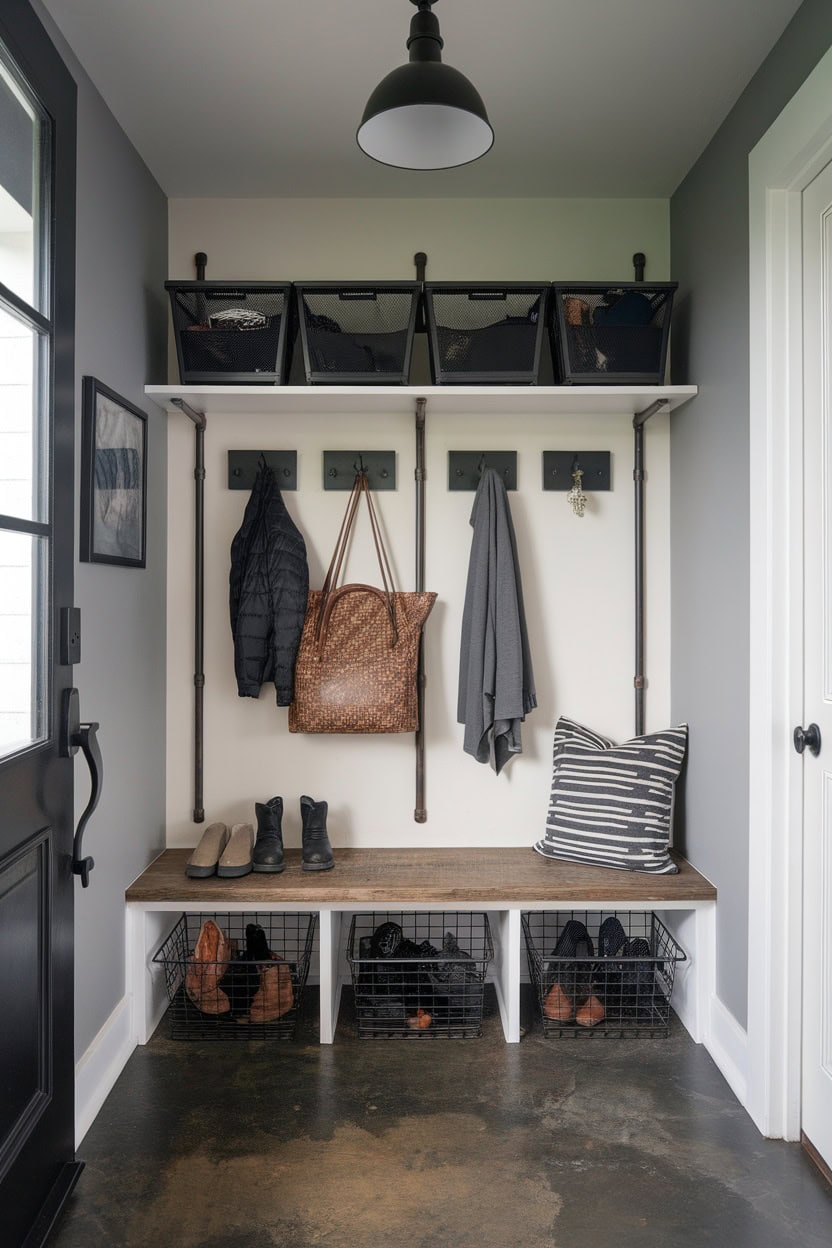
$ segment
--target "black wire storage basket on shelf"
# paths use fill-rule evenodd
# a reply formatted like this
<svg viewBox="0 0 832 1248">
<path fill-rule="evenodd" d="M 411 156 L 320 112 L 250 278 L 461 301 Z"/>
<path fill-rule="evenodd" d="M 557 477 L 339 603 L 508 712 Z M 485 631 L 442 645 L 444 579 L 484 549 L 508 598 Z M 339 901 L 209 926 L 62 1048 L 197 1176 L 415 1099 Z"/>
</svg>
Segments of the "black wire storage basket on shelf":
<svg viewBox="0 0 832 1248">
<path fill-rule="evenodd" d="M 432 377 L 435 384 L 538 384 L 549 291 L 549 284 L 522 283 L 490 284 L 454 283 L 425 283 L 425 303 Z"/>
<path fill-rule="evenodd" d="M 590 282 L 586 283 L 554 283 L 550 327 L 554 373 L 557 382 L 593 384 L 664 384 L 673 299 L 678 283 L 609 283 Z"/>
<path fill-rule="evenodd" d="M 166 1014 L 173 1040 L 289 1040 L 293 1038 L 309 970 L 317 913 L 265 913 L 183 914 L 152 960 L 162 967 L 170 1005 Z M 205 956 L 201 946 L 203 925 L 214 924 L 227 942 Z"/>
<path fill-rule="evenodd" d="M 484 986 L 493 947 L 487 914 L 476 912 L 423 912 L 409 913 L 377 912 L 354 914 L 350 925 L 347 954 L 351 969 L 359 1036 L 363 1038 L 471 1038 L 481 1035 Z"/>
<path fill-rule="evenodd" d="M 294 284 L 297 317 L 307 384 L 408 384 L 421 286 L 419 282 L 365 282 L 345 283 L 301 282 Z"/>
<path fill-rule="evenodd" d="M 589 1036 L 666 1038 L 669 1032 L 671 1001 L 677 963 L 687 956 L 655 914 L 647 912 L 605 913 L 531 912 L 521 915 L 530 972 L 545 1037 Z"/>
<path fill-rule="evenodd" d="M 170 296 L 181 384 L 285 384 L 292 304 L 291 283 L 207 281 L 169 282 L 164 285 Z"/>
</svg>

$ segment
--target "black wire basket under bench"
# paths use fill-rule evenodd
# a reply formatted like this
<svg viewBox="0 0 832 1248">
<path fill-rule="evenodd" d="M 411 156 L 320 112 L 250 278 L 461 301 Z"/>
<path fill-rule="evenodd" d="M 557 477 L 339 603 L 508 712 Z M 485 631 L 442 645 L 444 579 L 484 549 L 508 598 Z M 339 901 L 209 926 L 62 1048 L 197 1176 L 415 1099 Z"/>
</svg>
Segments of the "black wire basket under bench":
<svg viewBox="0 0 832 1248">
<path fill-rule="evenodd" d="M 317 913 L 266 913 L 184 914 L 152 960 L 163 968 L 169 1003 L 167 1015 L 171 1038 L 179 1040 L 288 1040 L 293 1039 L 310 964 Z M 206 958 L 203 925 L 209 923 L 222 934 L 222 944 Z"/>
<path fill-rule="evenodd" d="M 407 913 L 377 912 L 354 914 L 350 927 L 347 954 L 351 969 L 359 1037 L 384 1039 L 471 1038 L 481 1036 L 484 986 L 493 947 L 487 914 L 478 912 L 429 912 Z"/>
<path fill-rule="evenodd" d="M 531 912 L 521 915 L 530 973 L 545 1037 L 589 1036 L 666 1038 L 669 1031 L 672 994 L 677 964 L 687 956 L 657 916 L 649 912 L 603 913 L 555 912 Z"/>
</svg>

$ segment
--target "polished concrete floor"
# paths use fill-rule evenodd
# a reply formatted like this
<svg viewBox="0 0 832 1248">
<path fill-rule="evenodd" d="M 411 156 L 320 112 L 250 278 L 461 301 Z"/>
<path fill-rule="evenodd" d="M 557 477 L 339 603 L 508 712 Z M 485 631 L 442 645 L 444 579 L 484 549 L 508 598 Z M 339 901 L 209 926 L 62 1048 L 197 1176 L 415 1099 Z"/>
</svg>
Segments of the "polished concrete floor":
<svg viewBox="0 0 832 1248">
<path fill-rule="evenodd" d="M 492 998 L 488 1000 L 483 1038 L 476 1040 L 358 1041 L 346 993 L 335 1046 L 317 1045 L 314 990 L 308 990 L 302 1025 L 294 1043 L 195 1043 L 168 1040 L 164 1022 L 148 1047 L 136 1051 L 78 1152 L 87 1164 L 50 1248 L 248 1248 L 578 1248 L 831 1248 L 832 1191 L 797 1145 L 763 1140 L 704 1051 L 676 1024 L 668 1040 L 544 1039 L 533 1021 L 519 1046 L 505 1046 Z"/>
</svg>

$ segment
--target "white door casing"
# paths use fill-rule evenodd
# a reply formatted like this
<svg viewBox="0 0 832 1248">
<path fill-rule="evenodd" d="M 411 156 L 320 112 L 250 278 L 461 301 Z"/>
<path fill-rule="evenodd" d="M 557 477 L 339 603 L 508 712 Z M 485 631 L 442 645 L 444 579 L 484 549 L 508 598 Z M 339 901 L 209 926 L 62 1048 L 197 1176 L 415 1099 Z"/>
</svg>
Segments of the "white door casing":
<svg viewBox="0 0 832 1248">
<path fill-rule="evenodd" d="M 799 1139 L 801 1122 L 801 1039 L 803 762 L 792 748 L 791 731 L 803 716 L 803 481 L 802 192 L 832 159 L 832 50 L 828 51 L 749 156 L 750 486 L 749 948 L 746 1109 L 765 1136 Z"/>
<path fill-rule="evenodd" d="M 803 192 L 804 488 L 804 719 L 819 725 L 821 740 L 820 754 L 804 751 L 803 884 L 803 967 L 801 1120 L 803 1131 L 827 1163 L 832 1164 L 832 864 L 832 565 L 832 388 L 830 340 L 832 329 L 832 163 Z"/>
</svg>

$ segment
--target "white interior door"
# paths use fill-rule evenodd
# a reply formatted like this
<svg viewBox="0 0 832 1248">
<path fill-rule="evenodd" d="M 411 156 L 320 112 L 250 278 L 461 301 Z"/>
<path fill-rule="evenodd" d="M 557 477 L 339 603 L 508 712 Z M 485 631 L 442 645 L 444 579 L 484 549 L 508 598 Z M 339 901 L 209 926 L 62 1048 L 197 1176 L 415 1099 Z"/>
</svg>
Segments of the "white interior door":
<svg viewBox="0 0 832 1248">
<path fill-rule="evenodd" d="M 832 163 L 805 190 L 803 200 L 804 338 L 804 642 L 805 646 L 804 723 L 796 733 L 796 748 L 804 743 L 803 908 L 802 1132 L 827 1166 L 832 1164 L 832 339 Z M 817 730 L 802 738 L 811 725 Z"/>
</svg>

